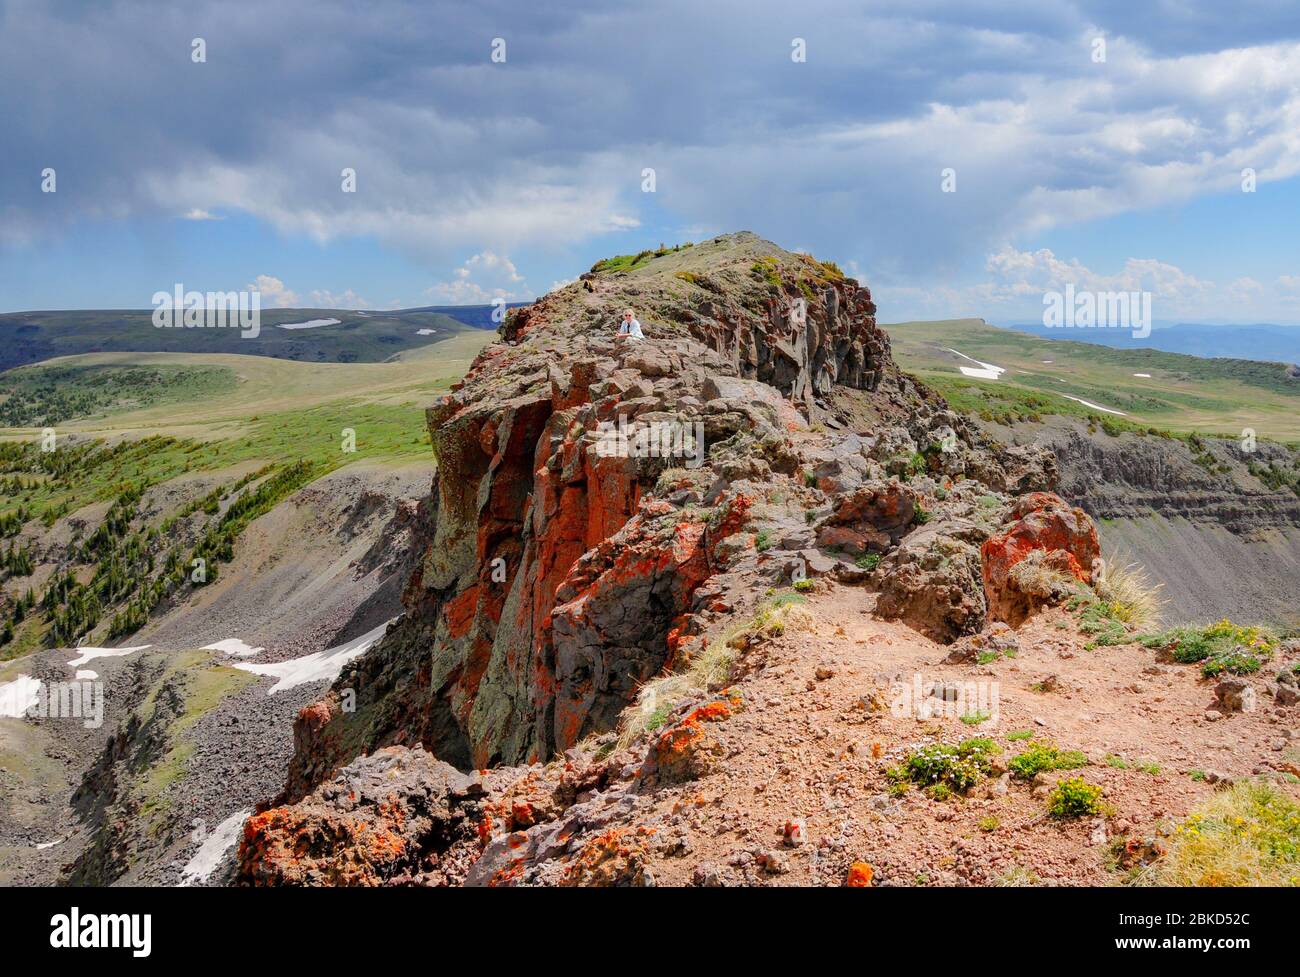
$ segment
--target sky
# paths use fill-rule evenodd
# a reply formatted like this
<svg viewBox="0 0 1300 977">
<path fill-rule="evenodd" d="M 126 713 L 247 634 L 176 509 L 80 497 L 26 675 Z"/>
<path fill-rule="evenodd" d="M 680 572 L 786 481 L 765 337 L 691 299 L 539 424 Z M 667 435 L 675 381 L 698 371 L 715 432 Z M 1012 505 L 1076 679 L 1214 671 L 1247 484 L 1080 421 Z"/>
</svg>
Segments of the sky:
<svg viewBox="0 0 1300 977">
<path fill-rule="evenodd" d="M 1004 323 L 1039 320 L 1047 290 L 1149 290 L 1155 321 L 1300 323 L 1300 4 L 1289 2 L 897 0 L 497 2 L 70 3 L 0 0 L 0 311 L 72 308 L 148 308 L 155 291 L 260 289 L 264 306 L 375 309 L 533 299 L 608 256 L 745 229 L 837 263 L 872 289 L 882 322 L 973 316 Z"/>
</svg>

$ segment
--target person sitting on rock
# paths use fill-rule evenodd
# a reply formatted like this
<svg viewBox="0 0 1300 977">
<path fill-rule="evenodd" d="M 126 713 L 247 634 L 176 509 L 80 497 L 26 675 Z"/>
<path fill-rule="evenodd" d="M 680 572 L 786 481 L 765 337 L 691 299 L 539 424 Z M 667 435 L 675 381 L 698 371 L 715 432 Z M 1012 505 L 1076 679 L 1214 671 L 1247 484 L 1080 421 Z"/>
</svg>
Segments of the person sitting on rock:
<svg viewBox="0 0 1300 977">
<path fill-rule="evenodd" d="M 641 340 L 645 339 L 639 321 L 634 317 L 634 313 L 632 309 L 624 309 L 622 320 L 619 325 L 618 331 L 618 335 L 623 336 L 628 336 L 635 340 Z"/>
</svg>

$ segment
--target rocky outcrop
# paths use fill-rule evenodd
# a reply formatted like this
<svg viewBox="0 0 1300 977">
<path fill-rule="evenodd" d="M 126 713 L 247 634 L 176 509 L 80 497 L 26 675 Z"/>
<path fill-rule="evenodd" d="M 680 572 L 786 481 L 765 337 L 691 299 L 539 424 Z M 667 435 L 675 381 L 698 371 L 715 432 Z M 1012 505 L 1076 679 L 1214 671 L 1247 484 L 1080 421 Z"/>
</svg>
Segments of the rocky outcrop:
<svg viewBox="0 0 1300 977">
<path fill-rule="evenodd" d="M 1076 535 L 1059 531 L 1061 502 L 1046 494 L 1021 507 L 1015 495 L 1052 483 L 1052 456 L 1034 447 L 1004 448 L 980 434 L 924 387 L 897 373 L 867 290 L 823 264 L 742 234 L 594 272 L 509 317 L 462 382 L 427 414 L 438 468 L 400 621 L 297 720 L 295 757 L 280 805 L 251 818 L 239 869 L 244 880 L 270 883 L 460 881 L 469 826 L 481 801 L 480 839 L 465 884 L 653 885 L 646 859 L 674 837 L 633 826 L 657 790 L 706 777 L 728 754 L 720 728 L 745 703 L 726 694 L 729 674 L 673 708 L 637 751 L 592 752 L 593 738 L 612 731 L 647 681 L 690 664 L 717 640 L 735 648 L 747 617 L 762 622 L 773 590 L 821 576 L 878 589 L 874 610 L 946 643 L 979 632 L 1008 605 L 1006 572 L 1032 548 L 1091 567 Z M 481 798 L 455 787 L 454 769 L 489 768 L 510 787 Z M 621 308 L 635 308 L 648 338 L 638 343 L 610 334 Z M 746 668 L 761 668 L 760 640 L 745 640 Z M 779 872 L 784 856 L 768 852 L 764 872 Z"/>
<path fill-rule="evenodd" d="M 430 536 L 403 598 L 407 612 L 380 643 L 348 668 L 323 700 L 301 712 L 285 801 L 302 798 L 354 757 L 392 744 L 421 745 L 454 766 L 479 768 L 547 759 L 614 725 L 641 683 L 697 654 L 709 629 L 771 587 L 832 570 L 862 577 L 857 555 L 892 553 L 884 609 L 947 640 L 980 629 L 985 617 L 977 546 L 993 530 L 979 497 L 1051 480 L 1046 454 L 1026 447 L 1009 452 L 985 438 L 894 366 L 868 290 L 827 265 L 740 233 L 591 274 L 512 314 L 454 390 L 427 413 L 438 470 L 426 510 Z M 648 338 L 640 343 L 612 334 L 625 306 L 635 308 Z"/>
<path fill-rule="evenodd" d="M 917 495 L 912 489 L 894 480 L 883 484 L 878 482 L 860 487 L 853 492 L 836 497 L 832 514 L 818 525 L 817 542 L 820 547 L 844 550 L 850 554 L 883 553 L 896 544 L 911 527 L 916 517 Z"/>
<path fill-rule="evenodd" d="M 742 233 L 657 259 L 644 273 L 593 274 L 508 317 L 499 343 L 485 349 L 457 389 L 427 412 L 438 470 L 428 507 L 433 537 L 407 591 L 407 614 L 388 638 L 339 681 L 335 691 L 354 689 L 359 709 L 347 714 L 332 699 L 303 713 L 287 797 L 299 796 L 350 756 L 391 743 L 423 743 L 453 764 L 481 766 L 546 757 L 611 724 L 637 685 L 661 670 L 672 654 L 670 633 L 681 632 L 694 589 L 720 567 L 711 550 L 726 534 L 682 505 L 650 500 L 649 493 L 666 469 L 705 469 L 715 505 L 725 485 L 744 478 L 759 480 L 798 464 L 787 437 L 825 412 L 823 397 L 834 383 L 869 391 L 898 377 L 868 291 L 829 267 Z M 637 307 L 648 341 L 617 340 L 612 329 L 624 305 Z"/>
<path fill-rule="evenodd" d="M 990 615 L 996 620 L 1018 625 L 1037 608 L 1058 594 L 1060 581 L 1090 584 L 1100 552 L 1096 526 L 1083 510 L 1071 507 L 1053 493 L 1036 492 L 1019 498 L 1005 517 L 1005 528 L 982 544 L 982 578 Z"/>
<path fill-rule="evenodd" d="M 954 518 L 923 527 L 904 539 L 882 572 L 881 590 L 876 612 L 884 618 L 901 620 L 934 640 L 946 643 L 978 631 L 985 623 L 987 608 L 980 582 L 980 553 L 973 540 L 980 532 L 975 524 Z"/>
<path fill-rule="evenodd" d="M 477 830 L 482 820 L 487 791 L 480 776 L 463 774 L 425 751 L 390 747 L 348 765 L 332 780 L 292 807 L 277 807 L 252 816 L 246 821 L 238 855 L 237 884 L 319 886 L 434 885 L 461 882 L 477 850 Z"/>
</svg>

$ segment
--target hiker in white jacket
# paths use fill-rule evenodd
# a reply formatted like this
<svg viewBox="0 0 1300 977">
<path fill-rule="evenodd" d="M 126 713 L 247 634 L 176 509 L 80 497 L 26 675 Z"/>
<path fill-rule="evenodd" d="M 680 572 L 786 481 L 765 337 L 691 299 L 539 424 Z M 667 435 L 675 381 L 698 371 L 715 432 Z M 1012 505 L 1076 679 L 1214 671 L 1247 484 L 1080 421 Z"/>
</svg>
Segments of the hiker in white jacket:
<svg viewBox="0 0 1300 977">
<path fill-rule="evenodd" d="M 626 335 L 635 340 L 643 340 L 645 337 L 641 329 L 639 321 L 634 317 L 634 313 L 632 309 L 626 309 L 623 313 L 623 318 L 619 325 L 618 332 L 619 335 Z"/>
</svg>

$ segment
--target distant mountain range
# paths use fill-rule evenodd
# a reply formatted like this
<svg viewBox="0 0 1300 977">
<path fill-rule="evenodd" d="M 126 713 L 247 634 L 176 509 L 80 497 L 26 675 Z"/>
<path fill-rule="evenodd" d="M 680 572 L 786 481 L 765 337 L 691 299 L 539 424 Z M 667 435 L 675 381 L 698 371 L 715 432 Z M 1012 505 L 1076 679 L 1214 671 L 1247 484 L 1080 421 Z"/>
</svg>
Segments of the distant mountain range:
<svg viewBox="0 0 1300 977">
<path fill-rule="evenodd" d="M 1136 339 L 1129 330 L 1110 328 L 1048 328 L 1040 324 L 989 324 L 1030 334 L 1046 339 L 1082 342 L 1122 349 L 1154 349 L 1209 358 L 1236 358 L 1292 364 L 1300 363 L 1300 327 L 1271 324 L 1223 325 L 1188 323 L 1156 325 L 1145 339 Z"/>
<path fill-rule="evenodd" d="M 381 362 L 400 352 L 429 345 L 468 329 L 496 329 L 492 305 L 442 306 L 390 311 L 372 311 L 325 309 L 263 309 L 257 338 L 242 338 L 237 328 L 159 328 L 152 323 L 152 310 L 86 310 L 40 311 L 0 314 L 0 371 L 61 356 L 101 352 L 168 352 L 245 354 L 312 362 Z"/>
<path fill-rule="evenodd" d="M 428 312 L 446 315 L 474 328 L 489 329 L 496 329 L 499 323 L 493 320 L 494 305 L 474 305 L 470 306 L 433 306 L 403 310 L 409 313 Z M 506 303 L 507 310 L 521 307 L 532 303 L 522 302 Z"/>
</svg>

